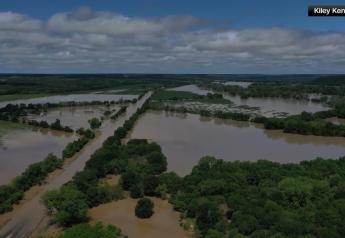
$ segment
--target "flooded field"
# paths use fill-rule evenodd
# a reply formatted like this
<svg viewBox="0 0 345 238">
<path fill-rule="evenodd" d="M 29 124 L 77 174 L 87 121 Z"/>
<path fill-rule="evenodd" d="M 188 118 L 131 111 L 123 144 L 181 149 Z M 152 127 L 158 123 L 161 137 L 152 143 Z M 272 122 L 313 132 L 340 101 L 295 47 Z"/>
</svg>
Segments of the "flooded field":
<svg viewBox="0 0 345 238">
<path fill-rule="evenodd" d="M 252 82 L 248 82 L 232 81 L 227 81 L 229 82 L 225 82 L 224 85 L 236 86 L 240 86 L 241 87 L 246 88 L 252 84 Z"/>
<path fill-rule="evenodd" d="M 0 146 L 0 185 L 6 184 L 18 175 L 22 173 L 30 164 L 43 160 L 50 152 L 60 157 L 61 157 L 61 152 L 68 143 L 76 139 L 76 136 L 62 132 L 51 131 L 40 129 L 35 129 L 28 127 L 19 127 L 10 129 L 2 134 Z M 0 128 L 2 122 L 0 122 Z"/>
<path fill-rule="evenodd" d="M 33 119 L 39 121 L 43 120 L 48 122 L 49 124 L 54 123 L 56 119 L 60 120 L 62 125 L 71 127 L 73 129 L 77 129 L 81 127 L 89 128 L 88 120 L 95 117 L 100 118 L 105 115 L 103 113 L 108 110 L 111 111 L 118 110 L 120 106 L 114 105 L 108 106 L 98 105 L 96 106 L 91 106 L 69 107 L 64 107 L 51 109 L 47 112 L 40 115 L 29 115 L 27 119 Z"/>
<path fill-rule="evenodd" d="M 156 198 L 151 198 L 154 203 L 154 215 L 149 219 L 140 219 L 135 216 L 135 208 L 137 200 L 128 198 L 121 200 L 101 205 L 90 210 L 90 215 L 93 222 L 100 221 L 104 222 L 106 224 L 112 224 L 120 228 L 125 235 L 132 238 L 173 238 L 178 237 L 185 238 L 189 236 L 187 234 L 179 224 L 179 214 L 175 212 L 167 200 L 163 200 Z"/>
<path fill-rule="evenodd" d="M 49 222 L 45 209 L 41 203 L 41 196 L 49 190 L 58 188 L 67 182 L 71 180 L 75 173 L 82 170 L 90 157 L 97 149 L 101 147 L 104 141 L 113 134 L 116 129 L 124 124 L 125 120 L 129 119 L 136 111 L 147 99 L 152 93 L 148 93 L 140 100 L 136 103 L 129 106 L 125 114 L 119 117 L 116 121 L 106 120 L 99 129 L 100 135 L 90 142 L 76 157 L 72 162 L 65 166 L 59 175 L 51 179 L 34 198 L 24 204 L 19 210 L 15 212 L 15 216 L 11 217 L 9 221 L 0 229 L 0 237 L 38 237 L 29 235 L 34 231 L 39 233 L 40 229 L 43 229 Z"/>
<path fill-rule="evenodd" d="M 328 110 L 329 108 L 325 105 L 318 103 L 305 100 L 284 99 L 278 98 L 253 98 L 243 99 L 239 96 L 235 96 L 223 93 L 224 98 L 231 100 L 236 106 L 241 106 L 245 105 L 253 108 L 257 107 L 259 108 L 256 113 L 266 116 L 276 116 L 280 114 L 285 113 L 290 115 L 299 114 L 304 111 L 311 112 L 313 113 L 319 111 Z M 191 92 L 202 95 L 206 95 L 208 93 L 212 93 L 212 91 L 200 88 L 195 85 L 187 85 L 171 89 L 177 91 L 186 91 Z"/>
<path fill-rule="evenodd" d="M 80 94 L 60 95 L 43 97 L 30 99 L 8 101 L 0 102 L 0 108 L 5 106 L 10 103 L 15 104 L 22 104 L 20 103 L 27 104 L 37 104 L 50 103 L 69 102 L 73 101 L 76 102 L 81 102 L 102 101 L 118 101 L 122 99 L 124 100 L 126 99 L 130 100 L 131 99 L 137 98 L 137 95 L 125 95 L 105 94 L 93 93 L 90 93 L 86 94 Z"/>
<path fill-rule="evenodd" d="M 314 113 L 320 111 L 328 110 L 329 108 L 321 103 L 317 103 L 305 100 L 286 99 L 274 98 L 253 98 L 243 99 L 239 96 L 235 96 L 227 94 L 224 94 L 224 98 L 229 99 L 237 105 L 246 105 L 250 107 L 259 107 L 259 114 L 266 116 L 276 116 L 282 113 L 286 113 L 290 115 L 299 114 L 304 111 Z"/>
<path fill-rule="evenodd" d="M 290 162 L 295 163 L 305 160 L 315 159 L 316 157 L 331 158 L 336 158 L 345 155 L 345 138 L 335 137 L 323 137 L 288 134 L 276 131 L 262 129 L 258 125 L 245 122 L 238 122 L 230 120 L 212 119 L 190 114 L 174 114 L 162 112 L 154 112 L 150 111 L 142 116 L 139 120 L 129 138 L 145 138 L 150 139 L 160 144 L 164 153 L 168 159 L 168 170 L 176 172 L 181 175 L 189 173 L 194 165 L 198 163 L 199 159 L 205 155 L 209 155 L 226 160 L 231 161 L 239 160 L 244 161 L 253 161 L 261 159 L 265 159 L 282 163 L 286 163 Z"/>
</svg>

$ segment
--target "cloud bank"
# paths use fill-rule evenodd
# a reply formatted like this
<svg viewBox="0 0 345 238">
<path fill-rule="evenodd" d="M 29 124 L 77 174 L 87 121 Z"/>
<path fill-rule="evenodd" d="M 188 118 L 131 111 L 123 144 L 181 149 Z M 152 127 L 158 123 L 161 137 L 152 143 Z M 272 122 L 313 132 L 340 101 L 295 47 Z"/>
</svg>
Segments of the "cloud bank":
<svg viewBox="0 0 345 238">
<path fill-rule="evenodd" d="M 40 72 L 49 73 L 84 72 L 88 73 L 119 72 L 183 73 L 345 73 L 345 34 L 341 32 L 315 32 L 304 30 L 280 28 L 242 29 L 219 27 L 204 20 L 189 16 L 170 16 L 159 18 L 142 18 L 130 17 L 111 12 L 94 12 L 86 7 L 82 7 L 72 12 L 62 12 L 51 16 L 48 20 L 44 21 L 12 12 L 0 12 L 0 72 Z"/>
</svg>

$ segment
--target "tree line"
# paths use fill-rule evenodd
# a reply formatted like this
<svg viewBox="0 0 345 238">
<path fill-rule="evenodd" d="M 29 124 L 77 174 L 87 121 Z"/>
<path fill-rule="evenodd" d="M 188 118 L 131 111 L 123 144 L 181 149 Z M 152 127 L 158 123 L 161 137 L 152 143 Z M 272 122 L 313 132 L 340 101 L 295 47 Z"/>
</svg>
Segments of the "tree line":
<svg viewBox="0 0 345 238">
<path fill-rule="evenodd" d="M 13 210 L 13 205 L 19 203 L 19 201 L 23 199 L 25 190 L 26 191 L 33 186 L 38 185 L 43 183 L 49 173 L 57 169 L 62 167 L 63 162 L 64 161 L 51 154 L 49 154 L 45 159 L 37 163 L 31 164 L 21 175 L 17 177 L 8 185 L 4 185 L 0 186 L 0 214 Z"/>
</svg>

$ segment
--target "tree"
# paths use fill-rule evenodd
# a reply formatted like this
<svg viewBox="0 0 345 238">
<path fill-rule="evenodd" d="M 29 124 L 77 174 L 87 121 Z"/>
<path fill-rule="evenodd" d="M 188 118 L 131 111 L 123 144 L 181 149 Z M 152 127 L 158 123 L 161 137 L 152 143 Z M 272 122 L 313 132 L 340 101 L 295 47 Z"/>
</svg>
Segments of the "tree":
<svg viewBox="0 0 345 238">
<path fill-rule="evenodd" d="M 139 184 L 140 179 L 140 175 L 135 172 L 130 170 L 122 174 L 120 182 L 124 190 L 129 190 L 132 186 L 137 185 L 138 182 Z"/>
<path fill-rule="evenodd" d="M 53 215 L 58 224 L 64 226 L 68 226 L 82 222 L 86 221 L 88 219 L 87 212 L 88 206 L 86 198 L 84 194 L 71 185 L 66 185 L 68 186 L 64 186 L 59 190 L 53 190 L 48 192 L 44 195 L 42 199 L 42 203 L 47 207 L 48 213 Z"/>
<path fill-rule="evenodd" d="M 157 195 L 156 188 L 158 187 L 159 183 L 159 181 L 157 177 L 153 175 L 149 175 L 149 176 L 144 177 L 143 183 L 144 193 L 147 196 L 155 196 Z"/>
<path fill-rule="evenodd" d="M 130 189 L 130 194 L 131 198 L 135 199 L 137 198 L 141 198 L 143 197 L 143 193 L 142 189 L 139 185 L 135 184 L 136 185 L 132 185 Z"/>
<path fill-rule="evenodd" d="M 196 223 L 198 227 L 202 234 L 206 234 L 208 230 L 213 228 L 212 227 L 220 220 L 220 215 L 216 204 L 207 200 L 203 200 L 198 204 L 198 208 L 196 214 Z"/>
<path fill-rule="evenodd" d="M 159 151 L 154 151 L 147 156 L 147 161 L 150 168 L 150 172 L 153 174 L 159 174 L 167 170 L 167 160 L 165 156 Z"/>
<path fill-rule="evenodd" d="M 135 209 L 135 215 L 139 218 L 149 218 L 153 215 L 154 211 L 153 212 L 154 205 L 152 201 L 150 199 L 146 198 L 143 198 L 138 201 L 136 206 Z"/>
<path fill-rule="evenodd" d="M 81 224 L 75 225 L 70 228 L 66 229 L 63 234 L 58 237 L 59 238 L 116 238 L 120 237 L 121 233 L 120 229 L 116 227 L 111 225 L 105 226 L 103 225 L 99 222 L 92 226 L 93 225 L 87 224 Z"/>
<path fill-rule="evenodd" d="M 91 129 L 96 129 L 100 127 L 102 123 L 98 118 L 93 118 L 88 121 L 90 125 Z"/>
</svg>

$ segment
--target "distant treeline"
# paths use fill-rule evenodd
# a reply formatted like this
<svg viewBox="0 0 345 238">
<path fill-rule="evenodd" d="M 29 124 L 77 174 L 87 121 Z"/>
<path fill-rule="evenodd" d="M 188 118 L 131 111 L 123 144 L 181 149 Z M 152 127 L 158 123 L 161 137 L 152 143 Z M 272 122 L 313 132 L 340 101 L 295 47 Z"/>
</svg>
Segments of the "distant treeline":
<svg viewBox="0 0 345 238">
<path fill-rule="evenodd" d="M 254 82 L 247 87 L 243 87 L 235 85 L 227 85 L 219 83 L 209 83 L 205 82 L 199 83 L 200 87 L 209 89 L 213 90 L 217 92 L 225 92 L 234 95 L 238 95 L 242 98 L 257 97 L 267 97 L 288 98 L 292 98 L 302 100 L 309 100 L 310 98 L 310 94 L 320 94 L 321 96 L 319 99 L 315 98 L 310 100 L 320 102 L 328 102 L 328 95 L 339 96 L 345 96 L 345 83 L 340 83 L 336 84 L 333 80 L 332 83 L 326 84 L 327 81 L 322 81 L 326 83 L 317 83 L 314 81 L 310 82 L 282 81 L 275 81 L 273 82 Z"/>
<path fill-rule="evenodd" d="M 2 74 L 0 77 L 0 95 L 29 94 L 45 93 L 46 94 L 59 94 L 92 92 L 102 90 L 107 90 L 111 89 L 115 90 L 120 89 L 139 89 L 147 91 L 153 89 L 163 87 L 175 87 L 190 83 L 195 80 L 192 76 L 187 78 L 179 75 L 159 75 L 119 74 L 83 75 L 21 75 L 8 75 Z"/>
</svg>

